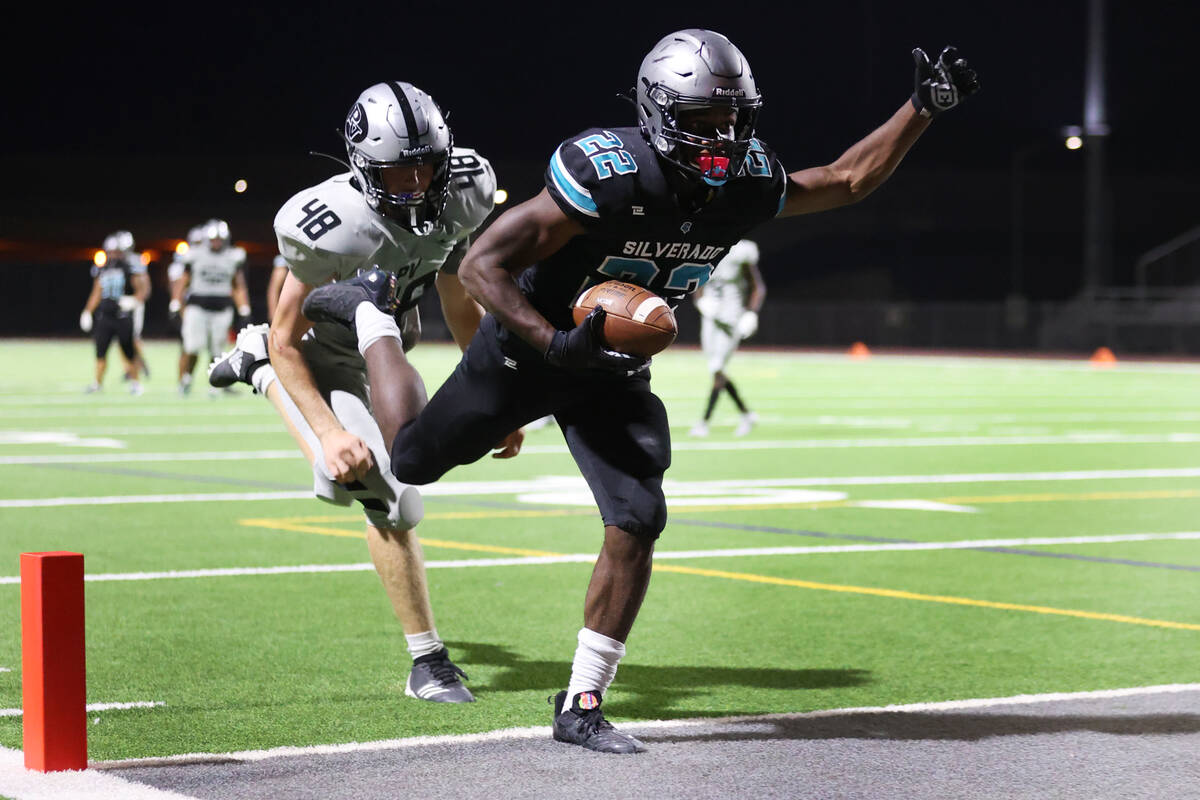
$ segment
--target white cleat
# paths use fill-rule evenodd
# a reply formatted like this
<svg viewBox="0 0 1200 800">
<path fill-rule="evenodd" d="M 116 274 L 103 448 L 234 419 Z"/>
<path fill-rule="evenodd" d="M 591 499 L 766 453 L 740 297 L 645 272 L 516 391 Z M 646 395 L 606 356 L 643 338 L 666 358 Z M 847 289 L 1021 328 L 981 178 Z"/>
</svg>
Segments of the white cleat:
<svg viewBox="0 0 1200 800">
<path fill-rule="evenodd" d="M 709 434 L 709 427 L 707 422 L 703 420 L 698 422 L 690 429 L 689 434 L 694 437 L 707 437 Z"/>
<path fill-rule="evenodd" d="M 740 437 L 748 435 L 755 426 L 759 416 L 753 411 L 747 411 L 740 416 L 739 422 L 733 434 Z"/>
</svg>

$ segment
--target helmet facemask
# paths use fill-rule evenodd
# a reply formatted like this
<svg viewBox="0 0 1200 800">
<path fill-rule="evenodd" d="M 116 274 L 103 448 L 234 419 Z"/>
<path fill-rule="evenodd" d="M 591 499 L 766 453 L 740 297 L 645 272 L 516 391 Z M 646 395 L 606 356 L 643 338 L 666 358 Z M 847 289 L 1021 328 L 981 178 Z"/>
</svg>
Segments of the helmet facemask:
<svg viewBox="0 0 1200 800">
<path fill-rule="evenodd" d="M 750 146 L 761 101 L 757 97 L 750 100 L 715 101 L 710 98 L 682 97 L 660 86 L 653 86 L 645 93 L 655 105 L 661 122 L 657 133 L 651 143 L 662 157 L 677 166 L 687 177 L 698 178 L 710 186 L 720 186 L 740 172 Z"/>
<path fill-rule="evenodd" d="M 394 160 L 378 161 L 369 158 L 351 142 L 347 140 L 347 150 L 352 170 L 369 205 L 377 212 L 417 235 L 426 235 L 432 231 L 445 208 L 449 195 L 451 145 L 442 151 L 433 151 L 426 147 L 424 152 Z M 429 185 L 422 191 L 388 192 L 384 171 L 393 168 L 415 169 L 427 164 L 433 167 Z"/>
</svg>

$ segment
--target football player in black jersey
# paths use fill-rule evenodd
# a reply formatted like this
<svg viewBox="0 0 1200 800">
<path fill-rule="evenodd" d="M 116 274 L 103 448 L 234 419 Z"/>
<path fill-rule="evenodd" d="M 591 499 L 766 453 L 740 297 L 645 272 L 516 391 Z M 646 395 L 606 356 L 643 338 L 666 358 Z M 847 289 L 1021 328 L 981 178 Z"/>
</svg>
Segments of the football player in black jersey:
<svg viewBox="0 0 1200 800">
<path fill-rule="evenodd" d="M 605 313 L 599 308 L 577 327 L 570 316 L 574 299 L 592 284 L 615 279 L 641 284 L 674 303 L 704 284 L 718 261 L 755 226 L 773 218 L 828 210 L 861 200 L 885 181 L 933 118 L 978 89 L 975 73 L 953 48 L 946 48 L 934 64 L 917 48 L 915 92 L 889 119 L 829 164 L 787 173 L 772 150 L 756 136 L 755 121 L 762 101 L 745 57 L 724 35 L 692 28 L 663 37 L 642 62 L 634 92 L 639 126 L 590 129 L 568 139 L 553 153 L 540 194 L 503 214 L 472 246 L 459 268 L 462 282 L 488 312 L 459 365 L 416 418 L 394 433 L 390 469 L 406 484 L 434 482 L 452 467 L 479 459 L 509 431 L 552 412 L 596 500 L 604 523 L 604 542 L 591 577 L 569 685 L 554 698 L 553 738 L 603 752 L 631 753 L 644 747 L 606 722 L 599 705 L 613 677 L 649 583 L 654 543 L 667 522 L 662 480 L 671 455 L 668 421 L 643 359 L 605 349 L 597 336 Z M 397 379 L 372 365 L 372 387 Z"/>
</svg>

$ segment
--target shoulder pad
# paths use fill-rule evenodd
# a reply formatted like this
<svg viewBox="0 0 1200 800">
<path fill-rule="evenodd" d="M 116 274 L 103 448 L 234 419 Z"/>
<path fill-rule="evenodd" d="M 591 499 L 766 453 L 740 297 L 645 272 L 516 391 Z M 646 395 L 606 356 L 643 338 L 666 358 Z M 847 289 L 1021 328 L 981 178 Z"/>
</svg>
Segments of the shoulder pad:
<svg viewBox="0 0 1200 800">
<path fill-rule="evenodd" d="M 630 135 L 629 129 L 621 129 L 619 133 L 609 129 L 593 128 L 562 143 L 551 158 L 546 177 L 546 183 L 551 195 L 567 214 L 583 221 L 595 220 L 614 212 L 624 211 L 630 203 L 635 189 L 634 176 L 639 170 L 637 155 L 641 141 L 625 142 Z"/>
<path fill-rule="evenodd" d="M 321 283 L 334 274 L 342 274 L 348 264 L 360 265 L 375 253 L 384 236 L 373 223 L 372 214 L 359 192 L 350 185 L 350 173 L 344 173 L 296 194 L 281 207 L 274 220 L 274 228 L 280 252 L 300 281 L 311 284 Z"/>
<path fill-rule="evenodd" d="M 473 149 L 456 147 L 452 151 L 450 162 L 451 174 L 450 194 L 443 216 L 443 224 L 457 240 L 467 236 L 481 225 L 494 208 L 496 185 L 496 178 L 489 161 Z"/>
</svg>

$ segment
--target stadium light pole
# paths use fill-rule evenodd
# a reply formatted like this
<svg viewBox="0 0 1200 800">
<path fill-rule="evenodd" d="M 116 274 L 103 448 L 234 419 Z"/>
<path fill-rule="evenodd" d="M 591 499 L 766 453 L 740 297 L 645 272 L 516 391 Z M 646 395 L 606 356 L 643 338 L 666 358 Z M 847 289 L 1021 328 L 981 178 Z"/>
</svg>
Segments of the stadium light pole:
<svg viewBox="0 0 1200 800">
<path fill-rule="evenodd" d="M 1011 201 L 1010 238 L 1010 277 L 1008 294 L 1010 305 L 1018 303 L 1023 298 L 1024 248 L 1025 229 L 1024 220 L 1024 189 L 1026 165 L 1032 156 L 1058 146 L 1065 146 L 1069 151 L 1084 148 L 1083 130 L 1080 126 L 1070 125 L 1060 128 L 1058 139 L 1047 136 L 1026 144 L 1014 152 L 1011 161 L 1010 197 Z"/>
<path fill-rule="evenodd" d="M 1082 134 L 1085 145 L 1084 207 L 1083 281 L 1085 291 L 1111 281 L 1111 227 L 1106 219 L 1106 194 L 1104 142 L 1110 131 L 1106 116 L 1105 65 L 1105 0 L 1088 0 L 1088 17 L 1083 128 Z"/>
</svg>

